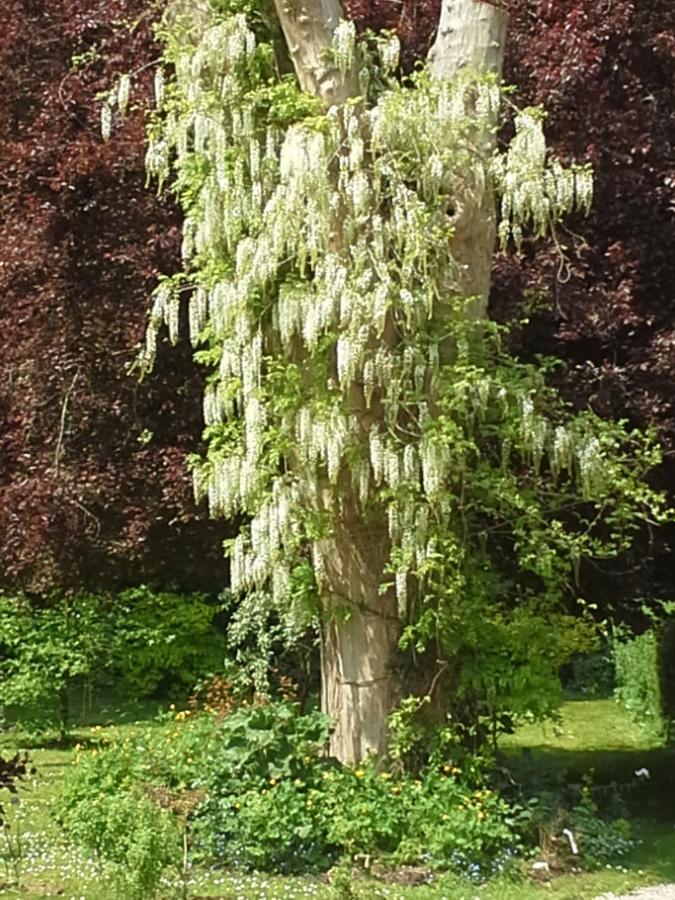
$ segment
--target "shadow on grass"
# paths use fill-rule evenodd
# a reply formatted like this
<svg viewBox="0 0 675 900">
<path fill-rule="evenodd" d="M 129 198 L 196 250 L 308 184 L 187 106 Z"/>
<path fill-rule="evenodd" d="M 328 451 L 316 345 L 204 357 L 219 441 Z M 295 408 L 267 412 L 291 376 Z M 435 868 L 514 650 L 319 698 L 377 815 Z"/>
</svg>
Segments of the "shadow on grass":
<svg viewBox="0 0 675 900">
<path fill-rule="evenodd" d="M 634 823 L 634 834 L 637 841 L 637 846 L 630 854 L 627 861 L 631 866 L 643 870 L 648 870 L 660 881 L 666 883 L 675 883 L 675 827 L 671 821 L 669 829 L 663 822 L 656 822 L 652 820 L 636 819 Z"/>
<path fill-rule="evenodd" d="M 571 750 L 555 748 L 536 747 L 529 750 L 510 749 L 505 752 L 506 766 L 514 769 L 518 775 L 539 775 L 542 779 L 570 784 L 581 783 L 586 776 L 591 776 L 594 789 L 600 793 L 618 789 L 633 815 L 675 822 L 675 748 L 657 748 L 649 750 Z M 650 776 L 637 777 L 636 772 L 646 769 Z"/>
<path fill-rule="evenodd" d="M 73 704 L 77 711 L 72 717 L 65 735 L 59 734 L 60 730 L 54 716 L 37 705 L 32 707 L 9 707 L 4 710 L 4 726 L 0 732 L 0 746 L 12 747 L 19 746 L 28 750 L 43 750 L 70 751 L 78 744 L 84 748 L 95 745 L 98 741 L 91 733 L 92 727 L 111 728 L 149 725 L 169 702 L 156 699 L 128 700 L 114 696 L 94 707 L 85 711 Z"/>
<path fill-rule="evenodd" d="M 500 742 L 506 769 L 513 771 L 517 781 L 575 784 L 590 776 L 599 800 L 613 791 L 618 792 L 627 805 L 630 817 L 662 824 L 675 822 L 675 746 L 664 746 L 656 734 L 632 721 L 625 711 L 610 699 L 594 700 L 572 700 L 563 705 L 559 721 L 554 724 L 525 726 Z"/>
</svg>

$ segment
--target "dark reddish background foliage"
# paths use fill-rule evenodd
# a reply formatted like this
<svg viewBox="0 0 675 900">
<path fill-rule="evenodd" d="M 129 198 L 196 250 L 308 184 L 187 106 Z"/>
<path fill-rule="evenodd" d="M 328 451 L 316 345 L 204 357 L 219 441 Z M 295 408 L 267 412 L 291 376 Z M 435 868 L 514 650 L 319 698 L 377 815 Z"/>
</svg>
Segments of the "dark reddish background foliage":
<svg viewBox="0 0 675 900">
<path fill-rule="evenodd" d="M 224 578 L 214 526 L 200 521 L 191 505 L 182 462 L 200 429 L 199 391 L 185 350 L 160 353 L 160 372 L 141 387 L 122 373 L 142 332 L 147 298 L 157 272 L 174 266 L 178 231 L 173 212 L 142 189 L 142 116 L 136 113 L 107 146 L 100 143 L 94 93 L 111 85 L 117 73 L 147 64 L 155 54 L 146 17 L 130 27 L 150 6 L 141 0 L 3 3 L 5 31 L 1 39 L 4 91 L 0 99 L 0 131 L 5 172 L 1 179 L 3 239 L 0 264 L 3 383 L 0 387 L 0 530 L 5 582 L 83 584 L 100 577 L 117 580 Z M 530 322 L 513 337 L 520 354 L 552 353 L 568 363 L 562 386 L 575 404 L 658 428 L 668 456 L 659 477 L 666 487 L 675 481 L 675 4 L 668 0 L 513 0 L 505 78 L 517 86 L 519 103 L 542 102 L 550 113 L 546 131 L 555 152 L 565 161 L 591 159 L 596 171 L 596 199 L 590 219 L 568 221 L 559 236 L 569 258 L 559 278 L 560 258 L 551 243 L 528 246 L 520 257 L 497 254 L 492 314 L 505 320 L 529 310 Z M 347 0 L 348 10 L 361 27 L 398 29 L 407 70 L 425 54 L 436 30 L 441 0 Z M 654 542 L 645 534 L 635 555 L 608 571 L 588 570 L 588 591 L 610 595 L 672 594 L 671 534 L 662 529 Z M 72 73 L 71 55 L 96 46 L 99 57 Z M 69 396 L 58 473 L 54 464 L 65 396 Z M 145 448 L 137 439 L 144 428 L 155 434 Z"/>
<path fill-rule="evenodd" d="M 542 103 L 549 112 L 546 134 L 561 159 L 590 159 L 595 169 L 596 197 L 589 219 L 569 222 L 559 236 L 568 249 L 569 263 L 561 283 L 555 276 L 558 263 L 552 246 L 533 246 L 523 259 L 499 258 L 493 309 L 504 317 L 529 286 L 542 292 L 543 302 L 536 304 L 531 325 L 521 334 L 520 348 L 525 354 L 551 353 L 568 363 L 562 388 L 577 405 L 587 405 L 603 416 L 624 417 L 639 427 L 656 426 L 667 457 L 656 479 L 675 501 L 675 163 L 675 4 L 670 0 L 541 0 L 520 4 L 513 15 L 506 76 L 529 102 Z M 631 556 L 610 567 L 586 567 L 588 590 L 598 596 L 673 596 L 673 531 L 663 528 L 654 539 L 646 532 Z"/>
<path fill-rule="evenodd" d="M 110 88 L 119 74 L 145 65 L 157 55 L 151 37 L 151 10 L 144 0 L 4 0 L 0 44 L 0 157 L 4 163 L 0 183 L 0 551 L 0 585 L 44 592 L 53 588 L 106 587 L 143 580 L 201 586 L 223 583 L 224 569 L 216 528 L 201 521 L 191 502 L 184 458 L 200 434 L 199 386 L 187 350 L 161 353 L 158 373 L 142 385 L 124 372 L 143 333 L 149 294 L 159 273 L 175 266 L 179 229 L 174 211 L 143 187 L 143 111 L 135 111 L 107 145 L 100 140 L 98 92 Z M 138 78 L 135 96 L 144 100 L 153 74 L 147 68 Z M 72 56 L 90 53 L 87 64 L 73 65 Z M 147 444 L 138 441 L 144 431 L 154 435 Z"/>
</svg>

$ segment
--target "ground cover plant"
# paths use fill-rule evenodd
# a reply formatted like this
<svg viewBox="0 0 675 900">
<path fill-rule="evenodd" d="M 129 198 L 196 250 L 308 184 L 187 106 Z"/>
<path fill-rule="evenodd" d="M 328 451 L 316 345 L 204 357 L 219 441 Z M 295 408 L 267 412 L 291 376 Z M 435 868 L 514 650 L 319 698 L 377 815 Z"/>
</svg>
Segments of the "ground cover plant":
<svg viewBox="0 0 675 900">
<path fill-rule="evenodd" d="M 473 871 L 466 857 L 450 863 L 464 874 L 448 871 L 448 850 L 467 839 L 474 862 L 487 859 L 514 825 L 504 828 L 505 806 L 495 799 L 472 796 L 482 774 L 438 771 L 432 775 L 445 789 L 376 770 L 373 766 L 346 769 L 317 763 L 312 751 L 323 724 L 317 713 L 310 717 L 311 727 L 304 732 L 292 725 L 293 710 L 285 703 L 236 716 L 229 727 L 211 713 L 201 721 L 191 707 L 164 710 L 159 717 L 128 724 L 77 726 L 78 749 L 31 749 L 32 761 L 38 771 L 21 790 L 19 805 L 7 806 L 11 828 L 21 834 L 22 850 L 5 875 L 7 896 L 40 896 L 46 891 L 87 898 L 149 896 L 157 867 L 163 867 L 156 891 L 158 897 L 188 896 L 307 897 L 474 898 L 476 877 L 489 875 L 489 865 Z M 635 847 L 584 874 L 569 874 L 569 861 L 557 871 L 552 867 L 549 886 L 530 879 L 531 862 L 542 858 L 541 850 L 522 867 L 509 865 L 507 875 L 493 875 L 479 890 L 486 898 L 595 897 L 605 890 L 622 890 L 651 882 L 674 880 L 672 823 L 666 798 L 673 753 L 654 746 L 651 733 L 641 730 L 610 700 L 566 703 L 559 728 L 520 732 L 508 740 L 507 760 L 515 773 L 524 746 L 562 779 L 582 785 L 581 776 L 594 766 L 593 801 L 604 805 L 603 793 L 612 782 L 630 780 L 637 759 L 651 767 L 655 788 L 637 782 L 626 798 Z M 325 865 L 295 828 L 310 819 L 320 840 L 325 840 L 321 819 L 333 821 L 332 848 L 346 847 L 346 859 L 326 874 L 276 876 L 247 870 L 252 858 L 277 860 L 286 839 L 297 849 L 303 842 L 309 868 Z M 393 864 L 390 851 L 398 827 L 413 820 L 417 810 L 440 819 L 437 847 L 444 841 L 442 866 L 430 884 L 422 883 L 433 867 L 426 858 L 421 866 Z M 194 779 L 216 785 L 218 804 L 227 806 L 214 820 L 221 825 L 220 838 L 243 851 L 237 871 L 201 856 L 205 845 L 212 853 L 209 830 L 199 836 L 195 801 L 204 800 L 203 784 L 195 797 L 188 785 Z M 337 805 L 337 814 L 328 817 L 305 807 L 314 775 L 330 772 L 336 781 L 317 778 L 321 799 Z M 239 785 L 232 776 L 231 765 L 239 759 L 236 740 L 257 730 L 255 749 L 238 765 Z M 267 820 L 254 802 L 238 836 L 231 823 L 253 797 L 263 804 Z M 417 839 L 429 825 L 422 823 L 399 859 L 412 859 L 418 852 Z M 362 848 L 376 838 L 383 858 L 364 856 Z M 188 822 L 189 865 L 184 867 L 182 830 Z M 282 796 L 290 814 L 269 818 Z M 4 748 L 21 746 L 22 734 L 3 738 Z M 134 854 L 128 855 L 131 834 L 141 838 Z M 210 755 L 222 744 L 214 738 L 225 737 L 222 757 Z M 604 739 L 611 729 L 617 735 L 609 750 Z M 363 817 L 367 826 L 361 832 L 354 817 Z M 8 850 L 4 844 L 0 856 L 8 863 Z M 400 806 L 392 788 L 401 788 Z M 64 832 L 64 818 L 70 818 L 69 833 Z M 449 808 L 454 821 L 441 819 Z M 604 818 L 591 813 L 597 826 Z M 152 781 L 164 791 L 149 789 Z M 433 808 L 442 798 L 443 810 Z M 298 868 L 297 855 L 289 865 Z M 581 840 L 579 823 L 574 834 Z M 377 809 L 372 821 L 367 812 Z"/>
</svg>

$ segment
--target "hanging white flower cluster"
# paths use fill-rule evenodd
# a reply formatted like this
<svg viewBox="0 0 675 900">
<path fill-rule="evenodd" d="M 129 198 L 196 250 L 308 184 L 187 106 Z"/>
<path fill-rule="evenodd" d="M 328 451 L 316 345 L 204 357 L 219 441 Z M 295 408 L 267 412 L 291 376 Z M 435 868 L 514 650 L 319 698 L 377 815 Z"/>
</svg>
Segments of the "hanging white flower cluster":
<svg viewBox="0 0 675 900">
<path fill-rule="evenodd" d="M 386 74 L 394 74 L 398 67 L 400 62 L 400 55 L 401 49 L 399 39 L 395 34 L 391 34 L 379 44 L 379 54 L 382 66 Z"/>
<path fill-rule="evenodd" d="M 353 21 L 343 20 L 336 27 L 333 38 L 333 51 L 335 63 L 343 76 L 350 70 L 353 64 L 356 42 L 356 30 Z"/>
<path fill-rule="evenodd" d="M 100 112 L 100 119 L 101 137 L 105 143 L 110 139 L 112 132 L 114 114 L 115 108 L 117 108 L 120 119 L 124 118 L 128 110 L 132 85 L 132 77 L 129 73 L 125 73 L 120 76 L 116 88 L 108 92 L 103 101 Z"/>
<path fill-rule="evenodd" d="M 349 484 L 364 511 L 386 489 L 390 541 L 396 562 L 395 587 L 403 614 L 411 578 L 434 548 L 429 523 L 449 510 L 447 483 L 453 477 L 451 452 L 434 433 L 431 410 L 439 399 L 439 352 L 428 328 L 438 302 L 459 291 L 460 281 L 448 248 L 452 218 L 469 196 L 478 200 L 494 175 L 504 192 L 504 222 L 508 235 L 528 221 L 539 231 L 564 210 L 590 201 L 589 179 L 547 164 L 540 123 L 530 110 L 519 117 L 514 145 L 500 158 L 482 137 L 492 131 L 501 99 L 495 80 L 464 73 L 453 82 L 423 78 L 415 91 L 391 84 L 369 112 L 352 103 L 282 129 L 267 121 L 252 87 L 256 42 L 243 14 L 218 20 L 193 47 L 180 42 L 173 52 L 174 81 L 168 86 L 159 72 L 154 83 L 162 125 L 153 129 L 146 157 L 148 172 L 162 181 L 174 165 L 179 190 L 189 195 L 182 246 L 184 265 L 197 285 L 189 300 L 190 338 L 195 345 L 205 336 L 220 356 L 203 398 L 206 425 L 228 429 L 224 447 L 195 472 L 195 494 L 208 497 L 212 515 L 248 517 L 230 552 L 233 591 L 254 591 L 270 586 L 277 602 L 284 601 L 307 514 L 333 490 L 335 516 Z M 522 432 L 536 465 L 550 446 L 559 468 L 570 468 L 571 453 L 560 434 L 552 437 L 525 399 L 522 406 Z M 174 341 L 178 332 L 179 294 L 164 282 L 156 291 L 147 334 L 145 362 L 151 366 L 159 327 L 165 322 Z M 355 26 L 344 22 L 336 29 L 333 48 L 335 63 L 345 72 L 354 64 Z M 497 394 L 485 378 L 467 394 L 468 415 L 482 417 Z M 270 380 L 269 359 L 282 357 L 300 373 L 280 403 L 279 382 Z M 321 580 L 326 561 L 322 539 L 310 540 L 316 577 Z M 591 449 L 585 447 L 581 472 L 588 483 L 598 474 Z M 392 38 L 382 52 L 386 69 L 398 66 L 399 44 Z"/>
<path fill-rule="evenodd" d="M 499 235 L 502 246 L 506 246 L 511 237 L 520 249 L 524 225 L 531 229 L 535 237 L 543 237 L 564 214 L 579 210 L 587 213 L 592 202 L 593 182 L 590 168 L 575 166 L 566 169 L 556 160 L 549 163 L 543 128 L 544 114 L 540 108 L 526 108 L 517 114 L 515 120 L 515 134 L 506 153 L 495 156 L 492 169 L 501 197 L 501 217 Z"/>
</svg>

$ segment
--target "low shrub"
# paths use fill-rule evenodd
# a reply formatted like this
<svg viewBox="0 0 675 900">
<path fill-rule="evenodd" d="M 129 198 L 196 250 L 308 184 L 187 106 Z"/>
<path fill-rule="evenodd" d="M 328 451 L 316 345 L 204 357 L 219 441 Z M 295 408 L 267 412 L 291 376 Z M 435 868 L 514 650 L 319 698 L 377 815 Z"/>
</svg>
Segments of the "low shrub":
<svg viewBox="0 0 675 900">
<path fill-rule="evenodd" d="M 357 767 L 344 767 L 322 755 L 328 735 L 328 720 L 318 711 L 301 716 L 296 703 L 245 704 L 224 715 L 187 710 L 169 712 L 159 724 L 136 735 L 80 753 L 61 803 L 61 819 L 68 834 L 125 870 L 156 873 L 150 862 L 177 867 L 180 856 L 176 835 L 187 828 L 192 858 L 253 869 L 286 873 L 325 870 L 343 858 L 378 857 L 391 863 L 423 864 L 433 869 L 452 869 L 480 879 L 500 869 L 521 850 L 525 811 L 509 804 L 491 790 L 479 765 L 463 770 L 453 762 L 435 760 L 417 775 L 380 771 L 372 761 Z M 147 853 L 139 863 L 130 858 L 133 833 L 143 834 Z M 150 811 L 163 794 L 173 798 L 154 818 Z M 179 813 L 181 796 L 194 798 L 188 812 Z M 173 820 L 173 838 L 163 832 Z M 155 828 L 157 842 L 147 835 Z"/>
<path fill-rule="evenodd" d="M 61 739 L 66 736 L 71 725 L 70 697 L 73 687 L 100 676 L 107 668 L 110 633 L 107 619 L 100 609 L 97 599 L 89 596 L 73 600 L 62 598 L 49 605 L 33 605 L 25 597 L 9 598 L 0 596 L 0 706 L 40 707 L 45 724 L 57 726 Z"/>
<path fill-rule="evenodd" d="M 578 843 L 579 852 L 585 866 L 592 869 L 614 862 L 634 847 L 634 843 L 631 837 L 631 828 L 629 823 L 624 817 L 612 818 L 601 816 L 597 804 L 593 798 L 590 788 L 584 787 L 579 800 L 570 812 L 570 825 Z"/>
<path fill-rule="evenodd" d="M 181 833 L 174 815 L 143 794 L 141 786 L 137 784 L 136 789 L 110 793 L 102 792 L 88 797 L 86 801 L 72 806 L 62 821 L 66 829 L 74 840 L 107 862 L 113 864 L 119 895 L 127 900 L 148 900 L 156 895 L 164 872 L 170 866 L 179 867 L 181 856 Z"/>
<path fill-rule="evenodd" d="M 222 605 L 201 594 L 182 595 L 166 591 L 156 592 L 142 585 L 116 595 L 60 597 L 37 603 L 23 597 L 0 597 L 0 709 L 8 707 L 26 730 L 43 730 L 56 727 L 62 740 L 68 735 L 73 723 L 72 704 L 79 689 L 90 701 L 94 688 L 103 686 L 137 698 L 149 696 L 168 683 L 172 691 L 186 695 L 198 680 L 223 668 L 225 661 L 225 638 L 213 623 Z"/>
<path fill-rule="evenodd" d="M 606 788 L 593 788 L 591 776 L 586 776 L 582 784 L 567 785 L 562 783 L 548 788 L 531 797 L 528 803 L 531 824 L 540 850 L 544 857 L 558 869 L 579 868 L 590 870 L 616 862 L 634 847 L 629 823 L 624 817 L 624 803 L 616 787 L 608 794 Z M 604 800 L 602 808 L 595 797 L 600 792 Z"/>
<path fill-rule="evenodd" d="M 564 690 L 569 694 L 582 695 L 587 698 L 596 697 L 607 697 L 611 696 L 615 683 L 614 660 L 611 646 L 604 639 L 599 648 L 590 652 L 574 654 L 570 660 L 561 668 L 561 679 Z"/>
<path fill-rule="evenodd" d="M 164 683 L 170 684 L 173 691 L 186 692 L 207 674 L 222 669 L 225 655 L 225 637 L 214 626 L 214 620 L 221 606 L 202 594 L 181 594 L 169 591 L 154 591 L 144 585 L 122 592 L 116 597 L 112 611 L 112 642 L 110 648 L 111 663 L 114 674 L 124 691 L 134 697 L 149 696 Z"/>
<path fill-rule="evenodd" d="M 615 697 L 639 724 L 646 725 L 662 738 L 668 740 L 672 738 L 675 718 L 675 619 L 668 605 L 664 605 L 665 616 L 656 617 L 653 626 L 638 636 L 629 636 L 624 630 L 616 629 L 613 645 L 613 651 L 616 673 Z"/>
</svg>

